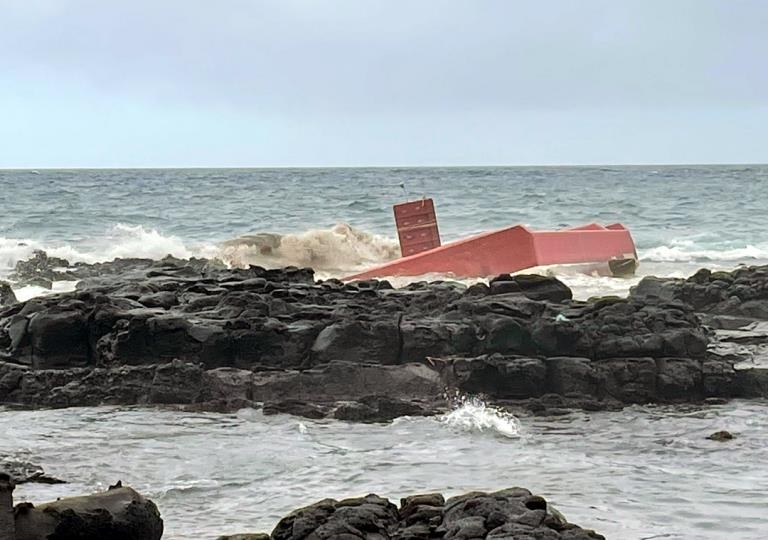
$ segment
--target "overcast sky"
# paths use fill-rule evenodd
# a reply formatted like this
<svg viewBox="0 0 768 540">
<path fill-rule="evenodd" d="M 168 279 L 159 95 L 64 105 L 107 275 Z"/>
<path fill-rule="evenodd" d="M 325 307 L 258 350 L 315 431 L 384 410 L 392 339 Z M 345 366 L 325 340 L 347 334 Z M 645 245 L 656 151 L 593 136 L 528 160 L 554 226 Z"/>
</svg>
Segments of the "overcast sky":
<svg viewBox="0 0 768 540">
<path fill-rule="evenodd" d="M 0 0 L 0 167 L 416 165 L 765 162 L 768 139 L 768 0 L 745 0 L 570 0 L 325 0 Z"/>
</svg>

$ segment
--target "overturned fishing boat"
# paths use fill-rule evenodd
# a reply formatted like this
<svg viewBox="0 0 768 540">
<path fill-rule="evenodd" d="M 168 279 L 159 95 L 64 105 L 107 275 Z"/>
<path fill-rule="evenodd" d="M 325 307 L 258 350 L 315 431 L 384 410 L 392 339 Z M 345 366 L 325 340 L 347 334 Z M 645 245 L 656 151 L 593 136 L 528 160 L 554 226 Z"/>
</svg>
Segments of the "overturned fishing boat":
<svg viewBox="0 0 768 540">
<path fill-rule="evenodd" d="M 395 205 L 394 212 L 402 258 L 372 268 L 363 272 L 347 277 L 347 281 L 398 276 L 418 276 L 430 274 L 446 274 L 458 278 L 482 278 L 515 272 L 536 267 L 559 265 L 580 265 L 585 271 L 616 276 L 633 275 L 639 262 L 634 242 L 628 230 L 619 223 L 604 226 L 594 223 L 573 228 L 550 231 L 533 231 L 522 224 L 484 233 L 446 244 L 441 243 L 433 200 L 429 198 Z"/>
</svg>

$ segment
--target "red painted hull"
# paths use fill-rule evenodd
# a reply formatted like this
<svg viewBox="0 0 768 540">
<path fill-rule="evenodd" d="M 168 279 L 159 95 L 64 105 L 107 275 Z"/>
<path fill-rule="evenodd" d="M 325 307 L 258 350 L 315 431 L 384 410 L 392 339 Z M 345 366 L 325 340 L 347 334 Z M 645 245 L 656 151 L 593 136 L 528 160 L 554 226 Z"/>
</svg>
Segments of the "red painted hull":
<svg viewBox="0 0 768 540">
<path fill-rule="evenodd" d="M 447 244 L 384 264 L 344 279 L 355 280 L 396 276 L 416 276 L 435 273 L 452 275 L 460 278 L 487 277 L 516 272 L 532 267 L 561 264 L 602 263 L 619 260 L 637 261 L 635 245 L 628 230 L 620 224 L 605 226 L 591 224 L 573 229 L 554 231 L 532 231 L 521 225 L 481 234 L 477 236 Z"/>
</svg>

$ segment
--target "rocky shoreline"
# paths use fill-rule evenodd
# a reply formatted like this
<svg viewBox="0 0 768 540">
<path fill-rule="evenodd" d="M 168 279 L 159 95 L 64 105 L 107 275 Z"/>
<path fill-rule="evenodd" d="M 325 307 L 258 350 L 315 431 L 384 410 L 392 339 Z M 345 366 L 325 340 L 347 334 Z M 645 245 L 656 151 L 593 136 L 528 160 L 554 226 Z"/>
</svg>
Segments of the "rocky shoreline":
<svg viewBox="0 0 768 540">
<path fill-rule="evenodd" d="M 271 533 L 250 533 L 220 536 L 218 540 L 295 540 L 332 538 L 342 540 L 391 540 L 465 539 L 472 538 L 494 540 L 530 538 L 544 540 L 604 540 L 604 536 L 570 523 L 542 497 L 534 495 L 526 489 L 516 487 L 490 493 L 476 491 L 447 499 L 439 493 L 420 494 L 402 498 L 399 507 L 385 498 L 372 494 L 362 497 L 340 500 L 326 499 L 294 511 L 280 520 Z M 91 540 L 159 540 L 163 536 L 164 524 L 159 510 L 154 502 L 118 482 L 104 492 L 86 496 L 66 498 L 40 505 L 25 502 L 13 506 L 14 481 L 6 474 L 0 473 L 0 539 L 5 540 L 37 540 L 43 538 Z"/>
<path fill-rule="evenodd" d="M 265 413 L 288 413 L 355 421 L 385 421 L 399 416 L 434 414 L 450 406 L 445 392 L 480 395 L 492 402 L 521 407 L 544 414 L 572 407 L 596 410 L 636 403 L 700 402 L 710 399 L 767 397 L 768 371 L 762 362 L 768 338 L 768 267 L 741 268 L 729 273 L 703 270 L 688 279 L 645 278 L 627 298 L 598 298 L 585 302 L 572 300 L 571 291 L 554 277 L 504 276 L 467 288 L 452 282 L 415 283 L 397 290 L 384 280 L 344 283 L 337 280 L 315 281 L 312 269 L 228 269 L 210 260 L 116 260 L 110 263 L 75 266 L 37 254 L 35 259 L 18 264 L 14 278 L 21 282 L 67 279 L 79 280 L 75 292 L 39 297 L 20 304 L 4 292 L 0 316 L 0 404 L 23 407 L 65 407 L 109 404 L 182 406 L 193 409 L 226 411 L 263 405 Z"/>
</svg>

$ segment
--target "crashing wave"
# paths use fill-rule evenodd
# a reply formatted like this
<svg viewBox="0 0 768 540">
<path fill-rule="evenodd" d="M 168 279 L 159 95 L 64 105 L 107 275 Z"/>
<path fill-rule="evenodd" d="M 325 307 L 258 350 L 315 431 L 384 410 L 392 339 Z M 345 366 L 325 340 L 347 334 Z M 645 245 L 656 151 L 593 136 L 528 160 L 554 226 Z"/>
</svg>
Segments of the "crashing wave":
<svg viewBox="0 0 768 540">
<path fill-rule="evenodd" d="M 48 245 L 32 240 L 0 237 L 0 269 L 12 270 L 18 261 L 30 259 L 36 250 L 42 250 L 52 257 L 59 257 L 72 262 L 94 263 L 111 261 L 117 258 L 137 258 L 160 259 L 168 255 L 184 259 L 194 257 L 213 259 L 217 258 L 234 267 L 257 265 L 268 267 L 309 266 L 320 272 L 348 272 L 373 264 L 385 262 L 399 256 L 399 247 L 395 240 L 363 231 L 342 223 L 330 229 L 321 229 L 292 234 L 258 233 L 239 237 L 219 243 L 193 244 L 174 236 L 164 235 L 155 229 L 131 225 L 119 224 L 110 229 L 103 237 L 92 239 L 88 244 L 76 247 L 69 245 Z"/>
<path fill-rule="evenodd" d="M 396 241 L 382 236 L 372 234 L 343 223 L 326 230 L 312 230 L 295 234 L 274 234 L 266 233 L 247 235 L 221 243 L 216 256 L 230 265 L 240 267 L 251 265 L 270 267 L 290 266 L 311 267 L 318 272 L 327 273 L 347 273 L 374 264 L 382 263 L 397 258 L 399 254 L 399 247 Z"/>
<path fill-rule="evenodd" d="M 487 404 L 477 397 L 458 397 L 454 409 L 439 418 L 440 422 L 447 426 L 464 431 L 489 432 L 507 438 L 519 438 L 521 434 L 521 425 L 518 419 L 512 414 Z"/>
<path fill-rule="evenodd" d="M 690 241 L 672 241 L 669 245 L 663 245 L 641 251 L 640 255 L 641 261 L 658 262 L 707 262 L 711 261 L 730 262 L 741 262 L 764 261 L 768 260 L 768 245 L 747 245 L 743 247 L 738 247 L 719 249 L 702 249 Z"/>
<path fill-rule="evenodd" d="M 296 233 L 255 233 L 220 242 L 194 243 L 146 226 L 117 224 L 102 235 L 77 244 L 51 244 L 33 240 L 0 237 L 0 280 L 10 279 L 17 262 L 32 259 L 36 250 L 45 251 L 49 256 L 65 259 L 72 263 L 95 263 L 112 261 L 117 258 L 142 258 L 158 260 L 170 255 L 177 258 L 194 258 L 217 259 L 230 267 L 245 267 L 255 265 L 271 268 L 289 266 L 312 267 L 319 279 L 339 278 L 399 257 L 399 246 L 395 239 L 361 230 L 343 222 L 329 229 L 314 229 Z M 633 278 L 618 279 L 584 274 L 570 267 L 543 267 L 528 269 L 522 272 L 554 275 L 572 289 L 576 299 L 586 299 L 592 296 L 614 295 L 623 296 L 645 275 L 664 277 L 684 277 L 694 273 L 705 260 L 708 268 L 728 270 L 741 263 L 754 264 L 768 261 L 768 245 L 752 245 L 722 249 L 702 249 L 701 241 L 681 238 L 667 244 L 640 251 L 640 272 Z M 468 286 L 487 279 L 459 279 L 438 273 L 421 276 L 388 278 L 396 288 L 415 281 L 453 280 Z M 46 293 L 40 287 L 21 291 L 21 297 L 26 298 Z M 54 285 L 54 291 L 66 290 Z"/>
</svg>

